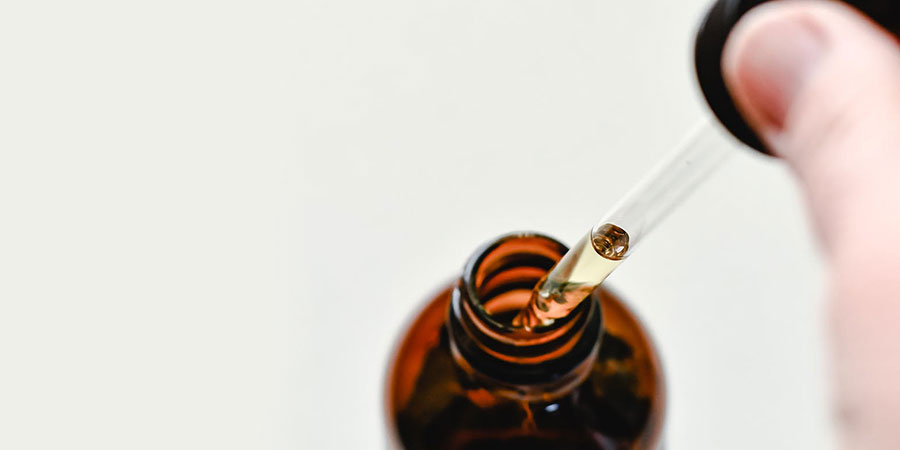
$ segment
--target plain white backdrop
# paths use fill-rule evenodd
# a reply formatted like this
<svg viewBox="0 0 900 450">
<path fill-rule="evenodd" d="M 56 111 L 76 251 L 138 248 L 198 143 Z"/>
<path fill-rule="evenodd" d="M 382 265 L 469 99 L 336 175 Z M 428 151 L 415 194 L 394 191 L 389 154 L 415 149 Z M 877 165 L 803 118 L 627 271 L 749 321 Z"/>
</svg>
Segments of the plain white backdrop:
<svg viewBox="0 0 900 450">
<path fill-rule="evenodd" d="M 235 448 L 363 449 L 383 446 L 382 387 L 389 352 L 405 321 L 432 290 L 455 275 L 478 244 L 511 230 L 536 230 L 572 243 L 706 112 L 690 71 L 692 35 L 707 1 L 488 0 L 166 1 L 6 2 L 0 9 L 0 449 Z M 834 438 L 829 421 L 823 270 L 799 194 L 784 166 L 735 145 L 735 155 L 608 280 L 644 318 L 662 351 L 671 396 L 666 437 L 670 449 L 830 448 Z"/>
</svg>

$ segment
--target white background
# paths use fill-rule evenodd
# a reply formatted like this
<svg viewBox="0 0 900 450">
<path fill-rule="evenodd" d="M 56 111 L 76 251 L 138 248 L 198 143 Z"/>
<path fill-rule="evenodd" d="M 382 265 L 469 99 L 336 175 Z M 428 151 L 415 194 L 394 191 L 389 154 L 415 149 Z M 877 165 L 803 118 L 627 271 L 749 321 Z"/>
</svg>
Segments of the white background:
<svg viewBox="0 0 900 450">
<path fill-rule="evenodd" d="M 0 8 L 0 448 L 173 449 L 228 448 L 377 449 L 385 442 L 381 400 L 386 361 L 400 329 L 427 294 L 456 274 L 477 245 L 509 230 L 537 230 L 572 243 L 706 111 L 692 77 L 689 47 L 705 1 L 471 0 L 165 1 L 7 2 Z M 669 218 L 609 280 L 646 320 L 663 354 L 671 394 L 666 438 L 671 449 L 830 448 L 833 440 L 828 414 L 823 271 L 798 191 L 784 166 L 737 147 L 734 157 Z"/>
</svg>

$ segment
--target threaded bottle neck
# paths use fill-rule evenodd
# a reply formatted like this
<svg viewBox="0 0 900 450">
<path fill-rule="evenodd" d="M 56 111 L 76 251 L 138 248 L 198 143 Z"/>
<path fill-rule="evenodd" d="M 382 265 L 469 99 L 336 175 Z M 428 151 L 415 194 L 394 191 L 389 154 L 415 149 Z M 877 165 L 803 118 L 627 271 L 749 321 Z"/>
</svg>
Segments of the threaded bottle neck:
<svg viewBox="0 0 900 450">
<path fill-rule="evenodd" d="M 555 321 L 552 325 L 531 331 L 513 327 L 510 321 L 528 302 L 533 288 L 568 249 L 553 238 L 531 233 L 518 233 L 501 237 L 478 250 L 469 260 L 461 278 L 453 293 L 448 320 L 452 351 L 459 366 L 474 377 L 495 385 L 519 397 L 542 396 L 559 391 L 583 379 L 596 353 L 602 328 L 601 311 L 596 297 L 581 303 L 569 316 Z"/>
</svg>

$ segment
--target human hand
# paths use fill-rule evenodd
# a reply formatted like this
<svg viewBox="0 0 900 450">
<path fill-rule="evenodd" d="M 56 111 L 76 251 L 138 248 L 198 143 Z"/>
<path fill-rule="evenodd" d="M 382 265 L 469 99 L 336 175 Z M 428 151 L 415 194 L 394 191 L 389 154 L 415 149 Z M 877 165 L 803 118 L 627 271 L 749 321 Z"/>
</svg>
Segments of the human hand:
<svg viewBox="0 0 900 450">
<path fill-rule="evenodd" d="M 830 265 L 830 286 L 837 409 L 844 449 L 900 449 L 900 46 L 895 37 L 849 6 L 838 2 L 800 0 L 765 3 L 749 12 L 731 33 L 723 57 L 723 72 L 730 91 L 745 118 L 774 154 L 784 159 L 792 167 L 804 189 Z"/>
</svg>

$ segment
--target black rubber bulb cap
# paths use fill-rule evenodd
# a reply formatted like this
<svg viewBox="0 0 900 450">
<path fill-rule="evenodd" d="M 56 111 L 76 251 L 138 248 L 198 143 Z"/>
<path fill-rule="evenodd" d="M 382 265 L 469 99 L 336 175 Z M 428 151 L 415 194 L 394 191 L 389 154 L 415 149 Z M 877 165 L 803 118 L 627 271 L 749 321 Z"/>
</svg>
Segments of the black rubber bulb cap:
<svg viewBox="0 0 900 450">
<path fill-rule="evenodd" d="M 759 4 L 781 0 L 719 0 L 712 7 L 703 22 L 697 34 L 695 45 L 695 66 L 698 79 L 703 94 L 716 117 L 735 137 L 749 146 L 764 153 L 769 154 L 768 150 L 757 135 L 744 120 L 738 111 L 735 104 L 726 87 L 721 68 L 722 54 L 728 35 L 743 15 Z M 862 0 L 854 1 L 848 0 L 844 2 L 855 7 L 870 17 L 896 36 L 900 36 L 900 0 Z"/>
</svg>

